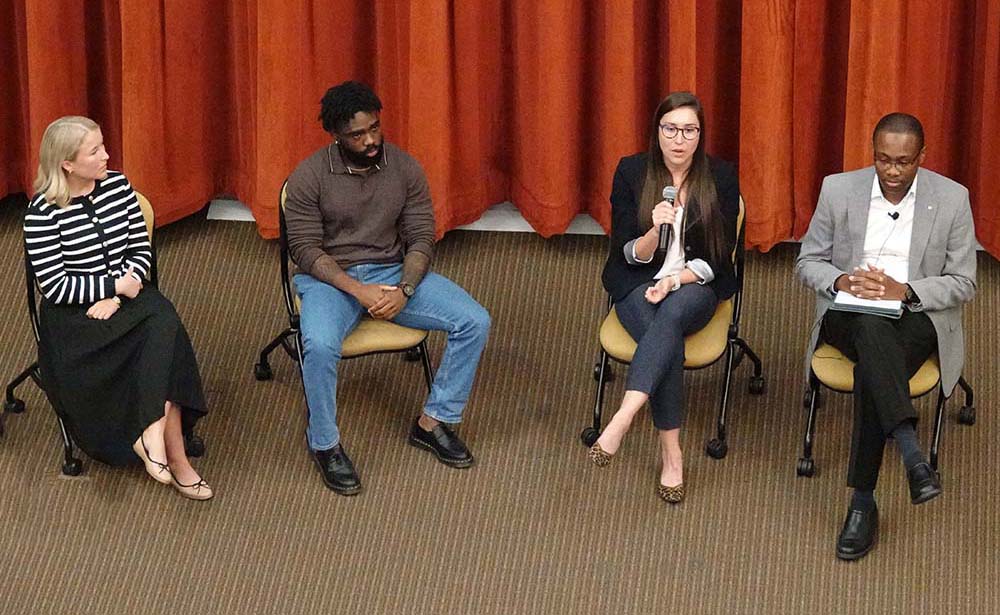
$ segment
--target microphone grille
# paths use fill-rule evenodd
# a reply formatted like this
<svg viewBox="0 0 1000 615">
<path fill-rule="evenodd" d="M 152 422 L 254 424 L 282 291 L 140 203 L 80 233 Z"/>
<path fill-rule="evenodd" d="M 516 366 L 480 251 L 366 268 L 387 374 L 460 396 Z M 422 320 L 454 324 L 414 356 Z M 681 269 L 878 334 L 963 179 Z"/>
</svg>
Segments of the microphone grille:
<svg viewBox="0 0 1000 615">
<path fill-rule="evenodd" d="M 663 190 L 662 195 L 663 199 L 668 201 L 672 203 L 676 199 L 677 193 L 677 188 L 674 186 L 666 186 Z"/>
</svg>

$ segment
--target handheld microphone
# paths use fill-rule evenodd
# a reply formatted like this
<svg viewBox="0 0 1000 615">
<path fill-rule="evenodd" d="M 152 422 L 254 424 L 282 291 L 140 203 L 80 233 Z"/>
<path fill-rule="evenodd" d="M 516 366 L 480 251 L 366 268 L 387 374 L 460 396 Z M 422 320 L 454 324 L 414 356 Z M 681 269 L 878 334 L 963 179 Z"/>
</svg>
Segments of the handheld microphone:
<svg viewBox="0 0 1000 615">
<path fill-rule="evenodd" d="M 672 225 L 664 223 L 660 225 L 658 249 L 659 252 L 665 252 L 669 244 L 670 234 L 672 230 Z M 663 189 L 662 196 L 672 207 L 677 195 L 677 188 L 673 186 L 667 186 Z"/>
</svg>

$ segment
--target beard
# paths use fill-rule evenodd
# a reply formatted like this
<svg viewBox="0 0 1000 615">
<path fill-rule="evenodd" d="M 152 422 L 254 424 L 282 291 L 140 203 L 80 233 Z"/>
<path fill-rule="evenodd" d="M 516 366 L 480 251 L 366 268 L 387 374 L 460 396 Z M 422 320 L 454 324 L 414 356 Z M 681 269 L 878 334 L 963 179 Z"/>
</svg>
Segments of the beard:
<svg viewBox="0 0 1000 615">
<path fill-rule="evenodd" d="M 382 159 L 383 144 L 374 145 L 363 152 L 356 152 L 344 147 L 342 144 L 338 143 L 338 147 L 343 158 L 350 167 L 365 169 L 371 168 L 380 163 Z M 378 152 L 373 156 L 367 155 L 373 151 Z"/>
</svg>

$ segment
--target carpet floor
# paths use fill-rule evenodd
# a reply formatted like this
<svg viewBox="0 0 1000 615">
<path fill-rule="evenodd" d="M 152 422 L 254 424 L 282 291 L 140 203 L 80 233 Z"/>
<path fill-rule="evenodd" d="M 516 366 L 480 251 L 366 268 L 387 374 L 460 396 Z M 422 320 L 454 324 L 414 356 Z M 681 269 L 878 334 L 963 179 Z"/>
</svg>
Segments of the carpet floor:
<svg viewBox="0 0 1000 615">
<path fill-rule="evenodd" d="M 656 498 L 658 451 L 648 413 L 641 416 L 609 469 L 594 468 L 578 438 L 593 409 L 597 330 L 607 301 L 598 281 L 607 241 L 600 237 L 452 232 L 440 242 L 434 268 L 463 286 L 491 312 L 494 326 L 460 432 L 478 458 L 471 470 L 451 470 L 405 442 L 410 421 L 420 410 L 425 391 L 419 365 L 392 354 L 344 362 L 339 398 L 341 432 L 366 487 L 360 497 L 342 498 L 325 489 L 306 452 L 304 398 L 296 366 L 280 350 L 272 356 L 273 381 L 256 382 L 251 371 L 259 349 L 287 325 L 278 284 L 278 245 L 260 239 L 251 224 L 212 222 L 196 215 L 158 231 L 161 288 L 181 313 L 196 348 L 211 413 L 198 425 L 209 451 L 196 463 L 218 494 L 210 503 L 191 502 L 147 478 L 140 467 L 111 468 L 85 458 L 81 477 L 61 476 L 61 438 L 43 393 L 29 381 L 18 390 L 28 411 L 3 415 L 6 432 L 0 443 L 0 613 L 271 613 L 453 614 L 525 613 L 895 613 L 986 614 L 1000 612 L 1000 492 L 995 485 L 1000 436 L 996 414 L 1000 265 L 986 253 L 979 256 L 979 295 L 965 310 L 966 376 L 975 389 L 979 421 L 972 428 L 957 424 L 958 396 L 950 400 L 940 457 L 945 494 L 927 506 L 911 507 L 898 454 L 889 446 L 877 495 L 882 516 L 880 544 L 865 560 L 847 564 L 834 558 L 834 542 L 846 509 L 851 398 L 828 393 L 818 422 L 815 477 L 795 475 L 804 424 L 802 358 L 812 321 L 812 298 L 792 275 L 796 246 L 783 244 L 768 254 L 749 254 L 742 335 L 763 359 L 768 391 L 762 397 L 748 394 L 749 360 L 738 368 L 730 401 L 729 455 L 718 461 L 704 455 L 705 441 L 713 435 L 722 374 L 721 363 L 686 375 L 688 422 L 683 433 L 688 500 L 671 508 Z M 0 212 L 0 300 L 6 313 L 0 339 L 0 376 L 7 382 L 33 360 L 35 351 L 25 308 L 19 209 L 5 206 Z M 607 417 L 620 399 L 625 369 L 618 365 L 605 402 Z M 929 440 L 934 399 L 919 399 L 921 441 Z M 435 332 L 429 345 L 435 365 L 441 355 L 443 335 Z"/>
</svg>

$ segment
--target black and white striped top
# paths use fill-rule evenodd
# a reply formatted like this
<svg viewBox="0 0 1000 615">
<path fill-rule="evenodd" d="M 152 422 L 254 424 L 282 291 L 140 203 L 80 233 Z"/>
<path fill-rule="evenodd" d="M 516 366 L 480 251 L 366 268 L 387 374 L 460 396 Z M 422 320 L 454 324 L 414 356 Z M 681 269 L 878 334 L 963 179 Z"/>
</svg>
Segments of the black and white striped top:
<svg viewBox="0 0 1000 615">
<path fill-rule="evenodd" d="M 93 192 L 85 196 L 73 198 L 67 207 L 62 208 L 46 201 L 43 194 L 35 195 L 28 207 L 23 224 L 28 257 L 43 295 L 56 304 L 91 304 L 99 300 L 115 296 L 115 279 L 122 277 L 131 265 L 142 278 L 148 275 L 152 261 L 152 252 L 143 216 L 136 195 L 126 177 L 122 173 L 109 171 L 106 179 L 97 181 Z"/>
</svg>

